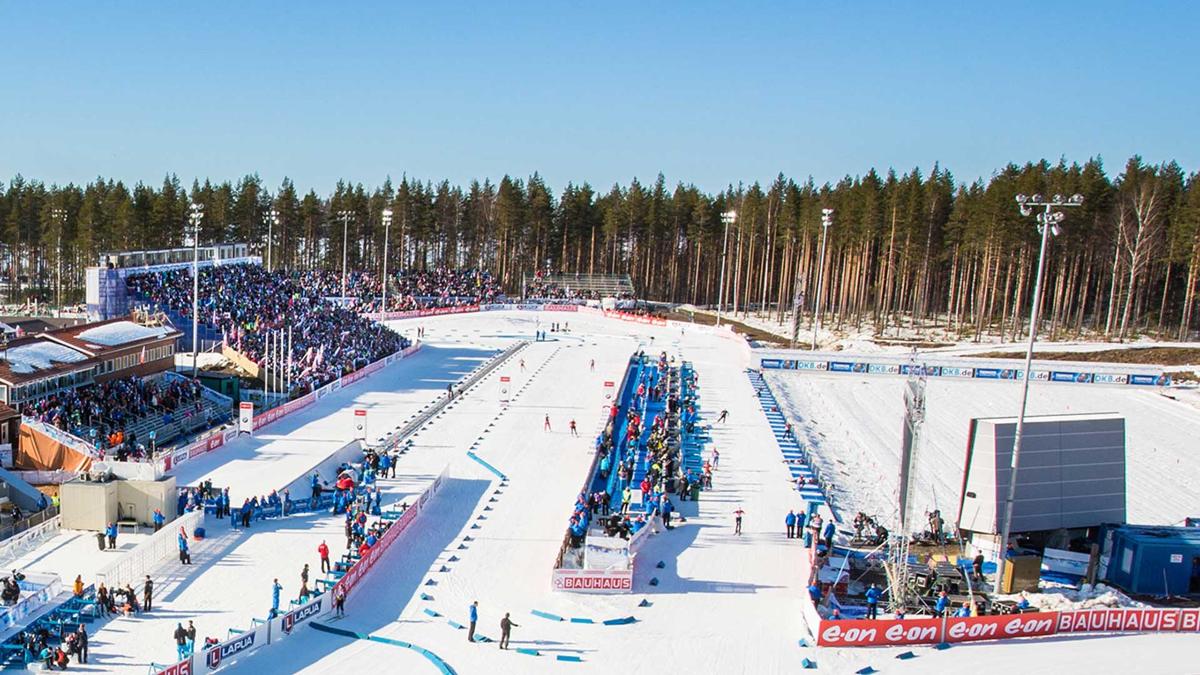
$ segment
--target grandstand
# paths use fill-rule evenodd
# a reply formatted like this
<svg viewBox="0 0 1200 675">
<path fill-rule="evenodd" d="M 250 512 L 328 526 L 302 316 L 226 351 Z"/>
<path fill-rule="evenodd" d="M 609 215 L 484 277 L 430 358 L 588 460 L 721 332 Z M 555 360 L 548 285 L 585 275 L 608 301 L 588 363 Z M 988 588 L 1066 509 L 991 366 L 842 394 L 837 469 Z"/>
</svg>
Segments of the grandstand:
<svg viewBox="0 0 1200 675">
<path fill-rule="evenodd" d="M 636 298 L 636 290 L 629 274 L 552 274 L 539 272 L 532 275 L 523 275 L 522 300 L 541 300 L 550 299 L 573 300 L 600 300 L 606 298 L 614 298 L 620 300 L 631 300 Z"/>
</svg>

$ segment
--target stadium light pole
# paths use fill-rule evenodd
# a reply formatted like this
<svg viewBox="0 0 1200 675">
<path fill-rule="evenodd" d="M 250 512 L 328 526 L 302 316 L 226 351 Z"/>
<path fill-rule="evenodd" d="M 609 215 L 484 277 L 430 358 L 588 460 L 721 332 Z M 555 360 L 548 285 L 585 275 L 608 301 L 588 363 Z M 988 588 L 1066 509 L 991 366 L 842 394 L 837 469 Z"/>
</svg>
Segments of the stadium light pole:
<svg viewBox="0 0 1200 675">
<path fill-rule="evenodd" d="M 1013 515 L 1020 454 L 1023 442 L 1023 435 L 1030 383 L 1032 379 L 1032 362 L 1034 346 L 1037 335 L 1046 254 L 1050 234 L 1057 236 L 1060 232 L 1059 224 L 1065 217 L 1064 208 L 1081 206 L 1084 200 L 1082 195 L 1076 194 L 1066 199 L 1059 193 L 1047 201 L 1039 193 L 1030 197 L 1019 193 L 1016 198 L 1021 215 L 1028 217 L 1040 208 L 1036 216 L 1038 230 L 1041 236 L 1039 256 L 1032 303 L 1030 311 L 1030 327 L 1024 367 L 1021 402 L 1015 428 L 1010 463 L 1009 483 L 1004 508 L 1004 517 L 999 545 L 996 580 L 993 589 L 998 590 L 1005 573 L 1007 548 L 1011 534 L 1011 523 Z"/>
<path fill-rule="evenodd" d="M 342 272 L 342 294 L 343 302 L 347 292 L 347 263 L 348 223 L 349 219 L 352 214 L 351 210 L 342 210 L 337 214 L 343 219 L 343 249 Z"/>
<path fill-rule="evenodd" d="M 193 201 L 190 206 L 189 219 L 193 229 L 193 306 L 192 311 L 193 319 L 192 323 L 193 335 L 192 341 L 193 363 L 192 376 L 195 380 L 198 376 L 198 294 L 199 290 L 198 277 L 198 251 L 199 227 L 203 217 L 203 205 Z"/>
<path fill-rule="evenodd" d="M 393 212 L 390 208 L 385 208 L 382 212 L 382 220 L 385 231 L 385 235 L 383 251 L 383 259 L 381 280 L 382 292 L 382 297 L 380 311 L 380 322 L 384 319 L 383 314 L 386 313 L 387 282 L 388 280 L 387 273 L 389 246 L 389 236 L 390 224 L 392 220 Z"/>
<path fill-rule="evenodd" d="M 53 208 L 51 212 L 57 226 L 56 243 L 56 301 L 58 308 L 58 315 L 62 317 L 62 230 L 65 225 L 66 211 L 64 208 Z"/>
<path fill-rule="evenodd" d="M 721 324 L 725 284 L 726 263 L 728 246 L 728 237 L 730 225 L 736 222 L 738 213 L 734 210 L 722 212 L 721 219 L 724 225 L 723 250 L 722 248 L 720 282 L 716 324 L 719 328 Z"/>
<path fill-rule="evenodd" d="M 267 242 L 267 272 L 272 271 L 272 258 L 273 236 L 273 226 L 278 223 L 278 212 L 274 207 L 267 212 L 268 235 Z"/>
<path fill-rule="evenodd" d="M 814 316 L 814 325 L 812 341 L 812 350 L 816 351 L 817 347 L 818 334 L 821 327 L 821 307 L 823 296 L 823 272 L 825 264 L 826 244 L 828 231 L 832 223 L 834 210 L 830 208 L 823 208 L 822 213 L 822 237 L 820 247 L 820 264 L 817 277 L 817 293 Z"/>
</svg>

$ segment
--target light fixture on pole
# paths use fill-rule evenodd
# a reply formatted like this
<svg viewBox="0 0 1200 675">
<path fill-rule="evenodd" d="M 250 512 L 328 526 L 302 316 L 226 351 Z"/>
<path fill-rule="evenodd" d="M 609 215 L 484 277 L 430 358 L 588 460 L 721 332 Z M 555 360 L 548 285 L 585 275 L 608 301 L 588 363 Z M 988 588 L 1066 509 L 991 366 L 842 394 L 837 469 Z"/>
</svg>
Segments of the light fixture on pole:
<svg viewBox="0 0 1200 675">
<path fill-rule="evenodd" d="M 348 233 L 348 222 L 353 213 L 351 210 L 340 210 L 337 215 L 343 220 L 343 249 L 342 272 L 342 295 L 343 301 L 347 294 L 347 255 Z"/>
<path fill-rule="evenodd" d="M 728 237 L 730 225 L 736 222 L 738 214 L 734 209 L 721 213 L 721 219 L 724 225 L 724 232 L 721 262 L 720 282 L 717 312 L 717 320 L 716 324 L 719 328 L 721 324 L 725 284 L 726 261 L 728 246 Z"/>
<path fill-rule="evenodd" d="M 1014 433 L 1008 486 L 1004 509 L 1004 518 L 1001 524 L 995 589 L 999 589 L 1005 575 L 1007 546 L 1012 533 L 1011 523 L 1013 515 L 1020 456 L 1023 440 L 1023 430 L 1027 407 L 1029 388 L 1032 377 L 1032 366 L 1033 350 L 1037 335 L 1045 262 L 1049 236 L 1061 234 L 1059 225 L 1066 216 L 1061 208 L 1080 207 L 1085 199 L 1079 193 L 1065 199 L 1061 194 L 1056 194 L 1048 200 L 1038 193 L 1030 197 L 1020 193 L 1016 197 L 1021 216 L 1030 216 L 1036 212 L 1037 228 L 1041 237 L 1038 262 L 1030 314 L 1030 327 L 1023 374 L 1022 393 L 1020 406 Z"/>
<path fill-rule="evenodd" d="M 275 208 L 271 208 L 266 214 L 268 227 L 267 248 L 267 270 L 269 273 L 273 269 L 272 264 L 273 230 L 274 225 L 278 224 L 278 212 Z"/>
<path fill-rule="evenodd" d="M 820 260 L 817 277 L 817 290 L 816 303 L 814 309 L 814 325 L 812 341 L 812 349 L 814 352 L 817 348 L 818 335 L 821 327 L 821 314 L 823 294 L 823 274 L 825 263 L 826 244 L 828 231 L 833 221 L 834 210 L 830 208 L 823 208 L 822 213 L 822 236 L 819 256 Z"/>
<path fill-rule="evenodd" d="M 387 306 L 386 301 L 387 297 L 388 275 L 387 277 L 389 245 L 389 233 L 393 212 L 390 208 L 385 208 L 382 212 L 382 220 L 385 232 L 383 252 L 383 259 L 381 280 L 382 292 L 382 297 L 380 311 L 380 320 L 384 320 L 384 315 L 387 311 Z"/>
<path fill-rule="evenodd" d="M 192 374 L 193 379 L 198 377 L 198 349 L 199 345 L 198 334 L 198 310 L 199 306 L 198 299 L 199 288 L 198 277 L 198 264 L 199 256 L 198 252 L 199 228 L 203 217 L 204 205 L 193 201 L 189 208 L 190 212 L 189 219 L 193 229 L 193 283 L 192 336 L 193 367 Z"/>
</svg>

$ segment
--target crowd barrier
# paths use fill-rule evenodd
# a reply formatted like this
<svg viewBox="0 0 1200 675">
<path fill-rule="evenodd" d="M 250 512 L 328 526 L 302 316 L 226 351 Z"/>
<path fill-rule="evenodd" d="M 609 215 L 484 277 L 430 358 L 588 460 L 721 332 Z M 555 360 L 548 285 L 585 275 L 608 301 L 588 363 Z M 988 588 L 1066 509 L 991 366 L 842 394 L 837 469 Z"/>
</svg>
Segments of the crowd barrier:
<svg viewBox="0 0 1200 675">
<path fill-rule="evenodd" d="M 0 608 L 0 631 L 6 631 L 18 627 L 26 618 L 37 613 L 52 602 L 63 590 L 61 578 L 55 574 L 47 574 L 27 573 L 24 581 L 19 582 L 19 587 L 24 591 L 29 591 L 14 604 Z"/>
<path fill-rule="evenodd" d="M 243 631 L 231 631 L 231 637 L 179 662 L 154 669 L 154 672 L 167 675 L 186 675 L 215 672 L 268 645 L 275 644 L 293 634 L 297 626 L 316 619 L 332 611 L 332 599 L 340 590 L 349 598 L 352 592 L 366 582 L 378 562 L 403 531 L 412 524 L 448 479 L 448 466 L 388 528 L 377 544 L 362 558 L 356 561 L 331 590 L 313 597 L 307 603 L 294 605 L 274 618 L 264 621 L 256 621 L 250 629 Z"/>
<path fill-rule="evenodd" d="M 58 534 L 61 529 L 61 516 L 57 515 L 52 518 L 40 524 L 31 527 L 5 540 L 0 546 L 0 565 L 6 565 L 39 546 L 43 541 Z"/>
<path fill-rule="evenodd" d="M 899 355 L 858 355 L 843 353 L 818 353 L 794 350 L 766 350 L 758 353 L 759 367 L 764 370 L 788 370 L 807 372 L 905 376 L 917 374 L 930 378 L 996 381 L 1021 381 L 1025 378 L 1024 361 L 1015 359 L 941 356 L 934 354 L 920 355 L 920 363 L 914 363 L 911 357 Z M 1160 368 L 1144 365 L 1126 366 L 1085 362 L 1051 361 L 1035 361 L 1032 376 L 1033 381 L 1114 386 L 1169 386 L 1172 378 Z"/>
<path fill-rule="evenodd" d="M 103 583 L 113 588 L 127 584 L 139 585 L 144 577 L 152 572 L 162 561 L 178 555 L 177 533 L 182 526 L 190 539 L 197 526 L 203 526 L 205 514 L 202 509 L 179 516 L 147 539 L 96 573 L 95 580 L 96 585 Z"/>
</svg>

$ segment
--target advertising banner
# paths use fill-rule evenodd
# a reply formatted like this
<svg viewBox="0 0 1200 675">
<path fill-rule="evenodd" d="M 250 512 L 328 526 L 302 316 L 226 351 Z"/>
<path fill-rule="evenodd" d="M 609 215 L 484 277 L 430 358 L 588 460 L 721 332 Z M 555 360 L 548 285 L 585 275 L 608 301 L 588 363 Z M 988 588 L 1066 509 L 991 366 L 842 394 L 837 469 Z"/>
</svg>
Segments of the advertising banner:
<svg viewBox="0 0 1200 675">
<path fill-rule="evenodd" d="M 499 393 L 498 398 L 500 403 L 508 403 L 511 399 L 511 391 L 512 385 L 510 376 L 499 376 Z"/>
<path fill-rule="evenodd" d="M 615 381 L 604 381 L 603 386 L 604 396 L 606 404 L 610 404 L 614 401 L 615 393 Z"/>
<path fill-rule="evenodd" d="M 327 594 L 322 594 L 307 603 L 282 614 L 271 620 L 270 638 L 272 643 L 292 634 L 296 628 L 305 622 L 317 618 L 331 609 L 332 598 Z"/>
<path fill-rule="evenodd" d="M 555 569 L 552 578 L 552 588 L 556 591 L 589 592 L 603 593 L 622 592 L 632 592 L 633 570 L 593 570 Z"/>
<path fill-rule="evenodd" d="M 257 625 L 252 629 L 236 635 L 204 651 L 198 670 L 199 674 L 213 672 L 250 653 L 266 645 L 269 640 L 269 624 L 263 623 Z"/>
</svg>

